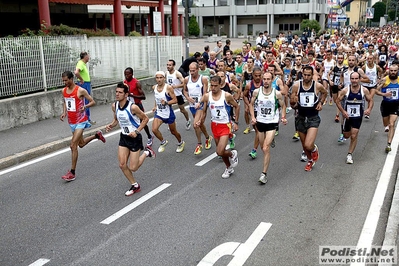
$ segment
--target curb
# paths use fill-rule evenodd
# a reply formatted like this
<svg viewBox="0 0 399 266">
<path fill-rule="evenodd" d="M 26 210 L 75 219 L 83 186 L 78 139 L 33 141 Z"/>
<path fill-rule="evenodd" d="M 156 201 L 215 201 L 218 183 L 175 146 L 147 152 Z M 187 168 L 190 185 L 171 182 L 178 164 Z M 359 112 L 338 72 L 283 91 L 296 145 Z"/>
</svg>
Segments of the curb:
<svg viewBox="0 0 399 266">
<path fill-rule="evenodd" d="M 71 137 L 68 137 L 63 139 L 44 144 L 34 148 L 0 159 L 0 171 L 5 169 L 16 165 L 36 158 L 56 151 L 67 147 L 70 145 Z M 105 123 L 104 125 L 98 126 L 89 130 L 85 131 L 83 135 L 85 137 L 89 136 L 95 133 L 96 131 L 104 129 Z M 144 113 L 150 118 L 154 118 L 154 114 L 152 111 L 148 111 Z M 176 110 L 179 109 L 178 104 L 173 104 L 172 110 Z M 188 103 L 186 101 L 185 105 Z"/>
</svg>

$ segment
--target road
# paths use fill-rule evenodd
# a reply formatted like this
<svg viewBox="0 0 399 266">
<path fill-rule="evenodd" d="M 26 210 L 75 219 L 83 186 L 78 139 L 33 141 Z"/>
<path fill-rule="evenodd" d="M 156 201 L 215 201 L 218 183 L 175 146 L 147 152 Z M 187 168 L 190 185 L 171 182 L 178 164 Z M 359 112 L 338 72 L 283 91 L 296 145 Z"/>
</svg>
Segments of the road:
<svg viewBox="0 0 399 266">
<path fill-rule="evenodd" d="M 349 141 L 338 145 L 339 125 L 334 123 L 335 107 L 326 105 L 321 112 L 322 121 L 317 140 L 320 152 L 320 159 L 312 172 L 304 172 L 305 163 L 299 160 L 302 149 L 300 143 L 292 140 L 294 131 L 293 112 L 287 115 L 288 126 L 280 126 L 280 134 L 276 138 L 276 147 L 271 150 L 271 164 L 268 172 L 269 182 L 263 186 L 257 182 L 262 168 L 262 155 L 253 161 L 248 155 L 253 145 L 254 132 L 244 136 L 244 122 L 242 114 L 236 140 L 240 163 L 229 180 L 220 178 L 225 168 L 222 161 L 217 158 L 207 160 L 214 152 L 214 147 L 197 156 L 193 154 L 196 141 L 193 130 L 185 131 L 183 115 L 177 113 L 178 128 L 187 144 L 184 153 L 175 154 L 176 141 L 164 125 L 161 129 L 169 143 L 164 153 L 158 153 L 155 160 L 147 159 L 135 175 L 142 188 L 141 192 L 130 197 L 123 196 L 129 185 L 118 166 L 117 156 L 118 132 L 114 131 L 107 135 L 107 143 L 95 141 L 79 151 L 79 158 L 76 181 L 65 183 L 60 177 L 67 171 L 70 164 L 70 151 L 66 149 L 26 167 L 0 175 L 1 223 L 0 265 L 69 265 L 143 265 L 147 266 L 228 265 L 318 265 L 319 245 L 343 245 L 356 246 L 386 158 L 384 151 L 386 140 L 378 108 L 381 99 L 377 98 L 370 120 L 364 120 L 361 128 L 353 165 L 345 164 Z M 381 242 L 383 222 L 379 222 L 374 243 Z M 154 144 L 155 150 L 160 145 L 157 139 Z M 223 252 L 215 255 L 216 251 L 224 248 Z"/>
</svg>

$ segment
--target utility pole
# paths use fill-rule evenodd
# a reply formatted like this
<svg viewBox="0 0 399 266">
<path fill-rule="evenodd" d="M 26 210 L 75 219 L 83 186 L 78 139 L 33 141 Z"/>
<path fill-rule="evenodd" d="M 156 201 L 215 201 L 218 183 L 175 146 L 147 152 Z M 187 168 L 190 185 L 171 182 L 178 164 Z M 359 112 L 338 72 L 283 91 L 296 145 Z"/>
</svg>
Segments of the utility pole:
<svg viewBox="0 0 399 266">
<path fill-rule="evenodd" d="M 185 40 L 186 48 L 185 59 L 189 58 L 189 29 L 188 25 L 189 23 L 189 0 L 186 0 L 185 3 Z"/>
</svg>

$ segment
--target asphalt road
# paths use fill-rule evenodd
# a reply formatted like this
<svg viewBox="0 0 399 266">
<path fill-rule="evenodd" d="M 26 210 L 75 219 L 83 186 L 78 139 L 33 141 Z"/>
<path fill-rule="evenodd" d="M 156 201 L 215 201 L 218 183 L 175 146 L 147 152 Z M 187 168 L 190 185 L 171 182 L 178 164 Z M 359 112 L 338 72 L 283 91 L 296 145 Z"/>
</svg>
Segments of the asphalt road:
<svg viewBox="0 0 399 266">
<path fill-rule="evenodd" d="M 1 203 L 0 234 L 0 265 L 29 265 L 43 258 L 42 265 L 76 265 L 117 265 L 172 266 L 203 265 L 204 258 L 214 266 L 228 265 L 232 259 L 243 260 L 234 264 L 259 266 L 274 265 L 318 265 L 319 245 L 343 245 L 356 246 L 386 157 L 384 151 L 386 140 L 378 108 L 381 99 L 377 98 L 370 120 L 364 120 L 361 128 L 353 165 L 344 164 L 349 143 L 338 144 L 339 125 L 334 123 L 335 107 L 326 105 L 321 112 L 322 121 L 317 140 L 320 152 L 320 159 L 312 172 L 304 172 L 305 163 L 299 160 L 302 149 L 300 143 L 292 140 L 294 127 L 292 111 L 287 117 L 289 122 L 288 126 L 280 126 L 280 135 L 276 137 L 276 147 L 271 150 L 271 164 L 268 172 L 269 182 L 263 186 L 257 182 L 262 168 L 263 157 L 260 153 L 254 161 L 248 155 L 253 145 L 254 132 L 244 136 L 244 121 L 241 115 L 236 147 L 239 155 L 239 163 L 233 175 L 228 179 L 221 179 L 224 168 L 222 161 L 215 158 L 199 166 L 195 165 L 214 153 L 214 147 L 198 156 L 193 154 L 196 141 L 194 131 L 185 131 L 183 115 L 177 113 L 178 129 L 187 143 L 185 151 L 179 155 L 175 153 L 176 141 L 164 125 L 161 130 L 169 141 L 165 153 L 158 153 L 155 160 L 147 159 L 135 175 L 142 188 L 141 192 L 130 197 L 123 196 L 129 185 L 118 166 L 117 149 L 119 137 L 116 131 L 108 135 L 106 144 L 96 141 L 79 150 L 79 159 L 76 180 L 67 184 L 60 178 L 70 167 L 70 153 L 68 148 L 43 160 L 0 176 Z M 384 234 L 380 229 L 374 241 L 378 244 Z M 219 256 L 212 256 L 218 246 L 220 259 L 212 263 Z M 126 207 L 130 208 L 124 215 L 118 214 Z M 159 143 L 156 139 L 153 148 L 158 149 Z M 384 227 L 382 220 L 377 228 Z"/>
</svg>

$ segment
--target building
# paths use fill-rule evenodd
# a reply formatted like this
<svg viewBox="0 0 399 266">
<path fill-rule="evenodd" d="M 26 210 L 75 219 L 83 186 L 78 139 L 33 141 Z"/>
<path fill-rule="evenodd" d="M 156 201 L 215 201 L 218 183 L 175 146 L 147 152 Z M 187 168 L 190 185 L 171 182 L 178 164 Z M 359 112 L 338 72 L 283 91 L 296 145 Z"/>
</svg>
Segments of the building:
<svg viewBox="0 0 399 266">
<path fill-rule="evenodd" d="M 371 1 L 372 0 L 353 0 L 350 4 L 345 7 L 344 8 L 347 18 L 347 22 L 346 20 L 345 25 L 351 25 L 355 27 L 365 25 L 366 23 L 366 8 L 372 6 Z"/>
<path fill-rule="evenodd" d="M 152 28 L 153 14 L 156 10 L 161 13 L 161 21 L 166 22 L 162 24 L 161 35 L 171 35 L 175 36 L 182 35 L 184 23 L 183 19 L 184 9 L 182 6 L 178 6 L 178 0 L 39 0 L 35 1 L 27 0 L 0 0 L 0 22 L 2 26 L 0 29 L 0 36 L 17 35 L 24 29 L 39 30 L 43 24 L 47 26 L 64 24 L 73 27 L 95 29 L 103 29 L 107 28 L 119 35 L 123 36 L 128 34 L 131 30 L 141 31 L 142 35 L 153 34 Z"/>
<path fill-rule="evenodd" d="M 267 30 L 270 34 L 275 35 L 280 31 L 296 31 L 300 30 L 300 24 L 303 19 L 308 19 L 317 20 L 323 29 L 325 24 L 328 11 L 325 0 L 199 0 L 191 10 L 191 15 L 195 15 L 199 24 L 201 37 L 214 34 L 221 35 L 226 35 L 229 37 L 237 37 L 241 35 L 257 36 L 259 32 Z"/>
</svg>

